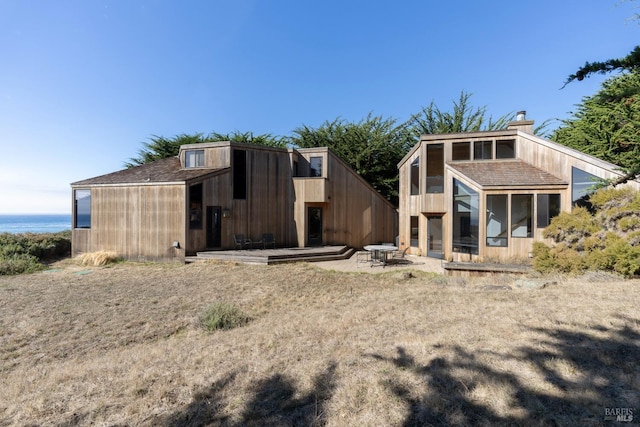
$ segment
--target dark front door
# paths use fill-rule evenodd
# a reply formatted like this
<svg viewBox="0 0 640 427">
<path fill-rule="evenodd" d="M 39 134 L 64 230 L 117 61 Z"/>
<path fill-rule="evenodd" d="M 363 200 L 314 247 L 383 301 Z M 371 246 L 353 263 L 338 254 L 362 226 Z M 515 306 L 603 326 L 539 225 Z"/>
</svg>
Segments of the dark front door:
<svg viewBox="0 0 640 427">
<path fill-rule="evenodd" d="M 221 206 L 207 206 L 207 223 L 206 232 L 207 248 L 221 248 Z"/>
<path fill-rule="evenodd" d="M 443 247 L 442 216 L 427 216 L 427 255 L 430 257 L 442 259 L 443 257 Z"/>
<path fill-rule="evenodd" d="M 319 246 L 323 244 L 322 237 L 323 222 L 322 217 L 322 207 L 308 207 L 307 212 L 307 224 L 308 228 L 307 241 L 308 246 Z"/>
</svg>

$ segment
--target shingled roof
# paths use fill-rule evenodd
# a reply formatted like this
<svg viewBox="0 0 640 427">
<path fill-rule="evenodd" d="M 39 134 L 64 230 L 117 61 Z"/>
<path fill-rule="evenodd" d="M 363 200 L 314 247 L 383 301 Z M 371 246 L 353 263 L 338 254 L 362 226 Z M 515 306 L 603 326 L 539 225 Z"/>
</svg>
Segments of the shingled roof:
<svg viewBox="0 0 640 427">
<path fill-rule="evenodd" d="M 453 163 L 448 164 L 453 170 L 477 183 L 482 187 L 528 187 L 558 185 L 568 185 L 568 183 L 557 177 L 541 169 L 520 160 L 504 161 L 486 162 L 480 161 Z"/>
<path fill-rule="evenodd" d="M 107 174 L 72 183 L 73 186 L 90 185 L 131 184 L 163 183 L 172 182 L 183 182 L 227 169 L 205 169 L 201 168 L 185 169 L 181 168 L 179 157 L 170 157 L 146 164 L 112 173 Z"/>
</svg>

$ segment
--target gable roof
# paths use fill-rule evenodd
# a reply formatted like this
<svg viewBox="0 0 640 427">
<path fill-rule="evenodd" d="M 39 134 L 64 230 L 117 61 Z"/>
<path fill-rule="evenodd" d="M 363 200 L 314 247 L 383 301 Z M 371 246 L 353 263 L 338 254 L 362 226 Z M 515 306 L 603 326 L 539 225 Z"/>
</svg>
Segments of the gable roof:
<svg viewBox="0 0 640 427">
<path fill-rule="evenodd" d="M 476 161 L 448 163 L 448 166 L 455 171 L 475 182 L 482 187 L 510 187 L 563 186 L 569 185 L 567 182 L 547 172 L 521 160 L 509 160 L 507 161 Z"/>
<path fill-rule="evenodd" d="M 142 184 L 157 183 L 184 182 L 228 169 L 193 168 L 185 169 L 181 168 L 179 157 L 170 157 L 142 165 L 72 183 L 71 186 L 92 185 Z"/>
</svg>

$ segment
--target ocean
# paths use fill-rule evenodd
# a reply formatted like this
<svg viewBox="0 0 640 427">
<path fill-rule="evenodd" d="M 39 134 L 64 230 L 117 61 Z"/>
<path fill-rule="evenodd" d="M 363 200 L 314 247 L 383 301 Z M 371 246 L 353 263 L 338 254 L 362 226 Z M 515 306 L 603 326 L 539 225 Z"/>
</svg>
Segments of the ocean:
<svg viewBox="0 0 640 427">
<path fill-rule="evenodd" d="M 0 233 L 44 233 L 57 232 L 71 229 L 71 214 L 25 214 L 21 215 L 15 214 L 0 214 Z"/>
</svg>

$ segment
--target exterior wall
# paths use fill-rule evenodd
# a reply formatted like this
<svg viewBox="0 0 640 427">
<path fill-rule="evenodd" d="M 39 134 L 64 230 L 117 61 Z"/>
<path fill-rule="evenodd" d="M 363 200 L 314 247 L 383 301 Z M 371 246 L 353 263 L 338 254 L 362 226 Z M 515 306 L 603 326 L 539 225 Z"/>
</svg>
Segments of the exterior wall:
<svg viewBox="0 0 640 427">
<path fill-rule="evenodd" d="M 298 177 L 293 179 L 295 191 L 295 222 L 297 226 L 297 236 L 300 247 L 307 245 L 307 208 L 311 206 L 323 208 L 323 244 L 342 244 L 358 248 L 374 243 L 385 242 L 394 242 L 397 232 L 397 212 L 394 207 L 340 159 L 326 148 L 304 149 L 298 151 L 299 165 L 309 161 L 311 157 L 323 157 L 323 177 Z M 301 168 L 303 174 L 305 169 Z"/>
<path fill-rule="evenodd" d="M 246 180 L 247 190 L 245 199 L 233 199 L 233 169 L 226 173 L 202 181 L 203 187 L 203 220 L 201 229 L 188 230 L 189 238 L 188 254 L 209 249 L 233 249 L 235 245 L 234 236 L 239 233 L 255 241 L 261 240 L 263 232 L 273 234 L 278 246 L 296 246 L 297 242 L 293 217 L 293 189 L 289 155 L 286 150 L 268 149 L 242 144 L 236 144 L 213 148 L 215 153 L 226 159 L 231 158 L 233 149 L 245 150 L 247 167 Z M 221 218 L 221 246 L 217 248 L 207 248 L 206 236 L 207 206 L 219 206 L 222 211 L 227 211 L 230 216 Z M 205 159 L 211 157 L 206 148 Z M 198 184 L 193 182 L 189 185 Z"/>
<path fill-rule="evenodd" d="M 419 229 L 418 246 L 410 247 L 410 253 L 422 255 L 427 254 L 427 215 L 443 215 L 443 250 L 445 259 L 457 261 L 511 259 L 528 257 L 533 241 L 546 241 L 542 236 L 543 228 L 537 228 L 537 194 L 561 194 L 561 211 L 570 211 L 572 207 L 572 168 L 574 167 L 601 178 L 615 178 L 619 176 L 614 165 L 530 134 L 522 130 L 531 130 L 533 122 L 527 121 L 520 127 L 517 122 L 506 130 L 489 132 L 478 132 L 466 134 L 425 135 L 398 165 L 400 180 L 399 227 L 399 241 L 401 249 L 410 245 L 411 237 L 410 216 L 417 216 Z M 537 186 L 533 188 L 520 188 L 516 183 L 508 188 L 481 188 L 475 183 L 458 174 L 447 165 L 456 165 L 452 158 L 452 144 L 456 142 L 465 142 L 483 140 L 506 140 L 515 139 L 515 158 L 521 160 L 556 176 L 569 184 L 564 186 Z M 507 206 L 511 208 L 511 197 L 516 194 L 532 194 L 534 198 L 533 223 L 533 236 L 529 238 L 511 237 L 511 214 L 509 208 L 508 229 L 508 247 L 486 247 L 486 198 L 488 194 L 508 194 Z M 453 252 L 452 242 L 453 210 L 453 192 L 452 183 L 454 177 L 479 193 L 479 222 L 478 226 L 479 254 L 475 255 Z M 444 155 L 445 167 L 444 192 L 440 194 L 429 194 L 425 193 L 426 173 L 426 146 L 431 143 L 444 143 Z M 418 195 L 411 195 L 411 164 L 419 155 L 420 159 L 419 183 L 420 190 Z M 640 189 L 640 182 L 631 182 L 625 185 Z M 495 159 L 495 143 L 494 147 L 493 160 L 477 160 L 483 162 L 500 161 Z"/>
<path fill-rule="evenodd" d="M 233 224 L 227 236 L 228 247 L 233 247 L 233 234 L 242 234 L 254 240 L 260 240 L 263 233 L 273 233 L 278 246 L 295 246 L 297 242 L 293 219 L 293 187 L 289 153 L 285 150 L 278 150 L 250 149 L 244 146 L 240 149 L 247 149 L 247 198 L 243 200 L 236 199 L 232 201 L 231 216 L 230 220 Z"/>
<path fill-rule="evenodd" d="M 72 236 L 73 255 L 103 250 L 114 251 L 127 260 L 184 260 L 185 256 L 209 249 L 235 249 L 234 235 L 241 234 L 255 241 L 261 240 L 263 233 L 273 233 L 278 247 L 303 247 L 307 245 L 307 209 L 311 206 L 323 207 L 322 244 L 343 244 L 355 247 L 381 242 L 393 242 L 397 233 L 397 210 L 343 162 L 326 148 L 292 150 L 222 142 L 182 146 L 179 157 L 184 164 L 186 150 L 204 150 L 204 165 L 201 173 L 191 174 L 193 178 L 171 183 L 148 182 L 136 184 L 93 183 L 89 185 L 73 184 L 72 189 L 91 189 L 91 229 L 73 229 Z M 234 199 L 234 186 L 239 184 L 234 178 L 234 150 L 243 150 L 246 155 L 246 197 Z M 209 206 L 220 211 L 220 247 L 208 248 Z M 309 177 L 311 157 L 322 157 L 322 177 Z M 202 185 L 201 201 L 190 200 L 191 187 Z M 294 178 L 294 158 L 300 175 Z M 192 215 L 201 220 L 192 226 Z M 174 242 L 179 242 L 179 248 L 174 247 Z"/>
<path fill-rule="evenodd" d="M 170 185 L 101 186 L 85 187 L 91 189 L 91 229 L 72 229 L 72 255 L 76 256 L 82 253 L 100 251 L 114 251 L 123 258 L 133 260 L 184 260 L 185 230 L 185 185 Z M 181 248 L 177 249 L 172 246 L 175 241 L 180 242 Z"/>
</svg>

